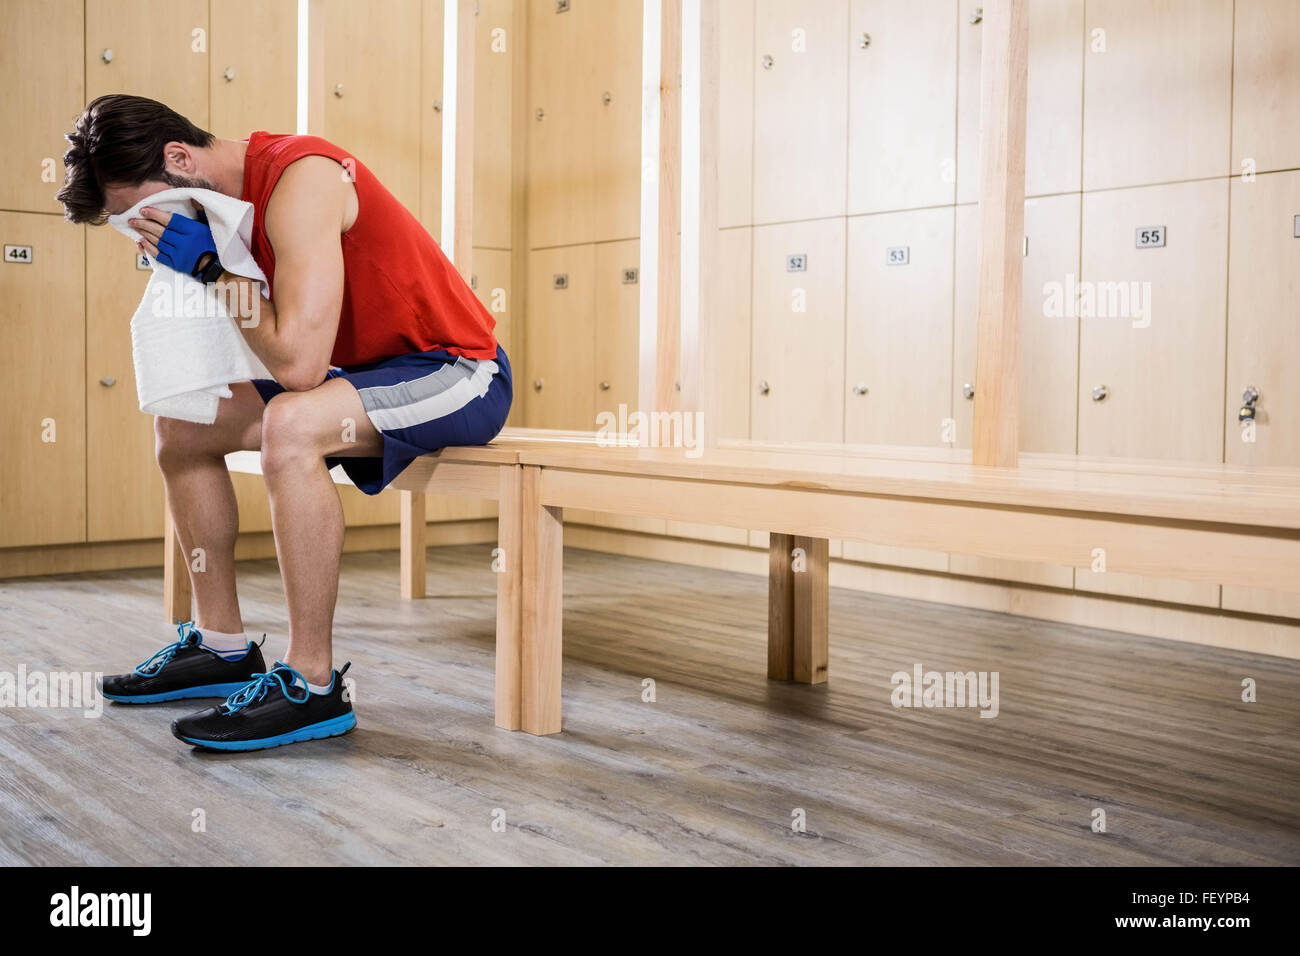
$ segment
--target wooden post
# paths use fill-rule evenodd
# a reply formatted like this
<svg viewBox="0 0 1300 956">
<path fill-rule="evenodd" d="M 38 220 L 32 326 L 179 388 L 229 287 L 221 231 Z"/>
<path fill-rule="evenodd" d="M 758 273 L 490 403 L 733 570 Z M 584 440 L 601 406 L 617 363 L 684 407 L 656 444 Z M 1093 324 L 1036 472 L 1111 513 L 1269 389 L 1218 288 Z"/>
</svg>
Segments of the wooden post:
<svg viewBox="0 0 1300 956">
<path fill-rule="evenodd" d="M 670 412 L 679 407 L 681 333 L 682 123 L 682 0 L 643 0 L 643 82 L 639 350 L 638 399 L 642 413 Z M 658 443 L 671 436 L 655 435 L 650 439 Z"/>
<path fill-rule="evenodd" d="M 511 731 L 521 729 L 522 659 L 523 648 L 522 625 L 522 503 L 520 498 L 522 485 L 522 467 L 516 465 L 500 467 L 499 472 L 497 556 L 493 568 L 497 576 L 496 644 L 495 653 L 495 725 Z"/>
<path fill-rule="evenodd" d="M 427 548 L 426 495 L 403 490 L 400 494 L 400 578 L 401 594 L 404 599 L 420 599 L 426 597 L 426 552 Z"/>
<path fill-rule="evenodd" d="M 824 683 L 828 678 L 829 622 L 829 543 L 828 539 L 771 533 L 769 548 L 768 679 L 803 683 Z"/>
<path fill-rule="evenodd" d="M 1028 0 L 987 0 L 984 6 L 981 70 L 980 189 L 979 207 L 981 224 L 976 376 L 974 405 L 973 460 L 976 465 L 1015 467 L 1018 462 L 1020 320 L 1022 307 L 1023 226 L 1027 76 Z"/>
<path fill-rule="evenodd" d="M 562 509 L 541 504 L 543 470 L 533 465 L 520 468 L 519 519 L 521 551 L 520 604 L 520 728 L 537 736 L 561 731 L 563 533 Z"/>
</svg>

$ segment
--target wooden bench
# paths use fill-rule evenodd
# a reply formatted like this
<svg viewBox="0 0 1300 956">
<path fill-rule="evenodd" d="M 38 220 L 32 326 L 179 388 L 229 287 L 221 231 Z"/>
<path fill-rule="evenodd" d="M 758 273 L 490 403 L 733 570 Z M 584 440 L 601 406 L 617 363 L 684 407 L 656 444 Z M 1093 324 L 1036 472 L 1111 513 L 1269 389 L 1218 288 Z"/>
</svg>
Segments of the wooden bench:
<svg viewBox="0 0 1300 956">
<path fill-rule="evenodd" d="M 402 561 L 403 595 L 422 597 L 424 578 L 423 494 L 459 495 L 497 500 L 499 559 L 495 705 L 497 726 L 544 735 L 561 729 L 563 511 L 566 507 L 772 532 L 769 553 L 768 678 L 818 684 L 828 678 L 828 571 L 830 538 L 1089 568 L 1103 550 L 1107 570 L 1300 593 L 1300 477 L 1294 470 L 1182 465 L 1025 454 L 1015 470 L 972 466 L 967 452 L 923 449 L 729 443 L 690 458 L 682 450 L 601 446 L 591 435 L 510 429 L 488 447 L 451 449 L 416 460 L 393 486 L 403 491 Z M 177 555 L 169 558 L 169 587 L 175 587 Z"/>
</svg>

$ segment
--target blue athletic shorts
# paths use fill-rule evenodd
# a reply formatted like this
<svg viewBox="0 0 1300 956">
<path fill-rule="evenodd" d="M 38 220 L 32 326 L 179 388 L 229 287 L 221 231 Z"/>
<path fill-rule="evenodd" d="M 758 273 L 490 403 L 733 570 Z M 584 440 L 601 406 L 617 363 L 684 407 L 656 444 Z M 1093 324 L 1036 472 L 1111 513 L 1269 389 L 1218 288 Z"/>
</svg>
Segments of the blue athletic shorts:
<svg viewBox="0 0 1300 956">
<path fill-rule="evenodd" d="M 494 360 L 458 357 L 439 350 L 397 356 L 367 365 L 329 369 L 326 378 L 345 378 L 357 389 L 369 419 L 383 437 L 383 457 L 326 457 L 327 467 L 340 465 L 353 483 L 367 495 L 376 495 L 387 486 L 416 458 L 449 446 L 485 445 L 503 429 L 512 401 L 512 374 L 505 351 L 499 346 Z M 251 382 L 266 402 L 286 389 L 270 379 Z"/>
</svg>

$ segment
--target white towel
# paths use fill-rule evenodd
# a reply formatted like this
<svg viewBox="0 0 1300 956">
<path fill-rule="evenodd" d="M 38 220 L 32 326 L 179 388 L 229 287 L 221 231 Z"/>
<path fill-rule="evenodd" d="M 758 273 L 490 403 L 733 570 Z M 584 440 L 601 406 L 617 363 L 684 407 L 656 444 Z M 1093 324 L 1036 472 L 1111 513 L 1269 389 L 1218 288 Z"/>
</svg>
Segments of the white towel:
<svg viewBox="0 0 1300 956">
<path fill-rule="evenodd" d="M 146 413 L 204 424 L 214 423 L 220 398 L 231 397 L 230 383 L 257 378 L 273 378 L 250 348 L 222 301 L 197 280 L 153 260 L 153 274 L 131 322 L 134 367 L 140 409 Z M 141 236 L 126 223 L 147 206 L 197 219 L 196 203 L 202 206 L 212 231 L 219 258 L 228 272 L 262 281 L 263 294 L 269 296 L 264 276 L 250 252 L 254 210 L 252 204 L 214 191 L 198 188 L 176 188 L 158 192 L 137 203 L 131 210 L 109 218 L 109 224 L 134 240 Z"/>
</svg>

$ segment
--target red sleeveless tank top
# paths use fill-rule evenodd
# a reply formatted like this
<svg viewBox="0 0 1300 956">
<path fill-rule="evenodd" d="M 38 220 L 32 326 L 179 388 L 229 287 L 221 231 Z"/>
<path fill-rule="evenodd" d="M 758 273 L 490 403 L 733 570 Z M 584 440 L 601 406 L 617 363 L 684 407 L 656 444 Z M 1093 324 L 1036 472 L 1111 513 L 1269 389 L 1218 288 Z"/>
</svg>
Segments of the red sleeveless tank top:
<svg viewBox="0 0 1300 956">
<path fill-rule="evenodd" d="M 496 358 L 495 320 L 420 222 L 353 155 L 321 138 L 311 136 L 277 135 L 259 131 L 250 134 L 245 159 L 242 199 L 254 205 L 253 257 L 266 276 L 274 296 L 275 253 L 265 232 L 264 216 L 270 196 L 286 166 L 310 154 L 330 157 L 351 170 L 360 208 L 355 222 L 341 238 L 345 275 L 340 320 L 330 362 L 336 366 L 362 365 L 412 352 L 439 350 L 474 359 Z"/>
</svg>

